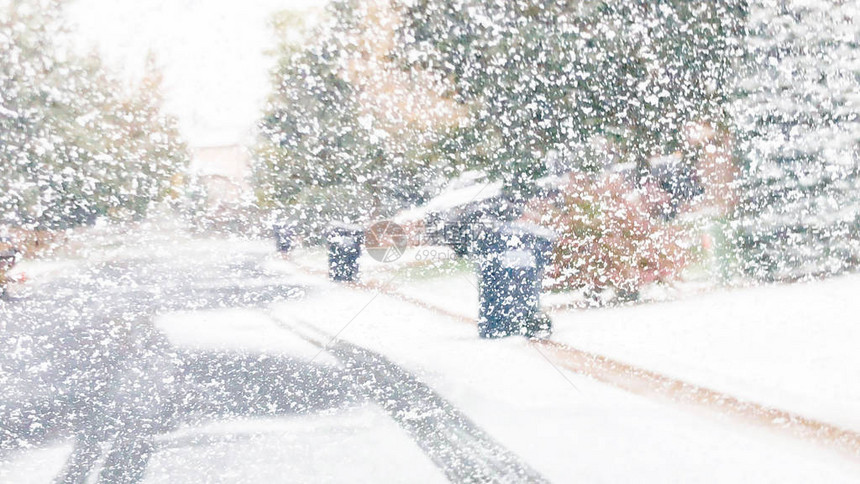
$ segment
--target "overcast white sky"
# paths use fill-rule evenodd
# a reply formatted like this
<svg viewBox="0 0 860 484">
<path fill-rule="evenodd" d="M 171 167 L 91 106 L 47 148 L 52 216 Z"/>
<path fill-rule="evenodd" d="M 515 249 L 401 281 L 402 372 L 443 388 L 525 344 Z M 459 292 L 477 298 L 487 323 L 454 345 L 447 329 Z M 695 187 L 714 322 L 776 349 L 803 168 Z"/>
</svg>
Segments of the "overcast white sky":
<svg viewBox="0 0 860 484">
<path fill-rule="evenodd" d="M 155 53 L 164 73 L 166 109 L 179 117 L 183 133 L 193 147 L 244 142 L 248 140 L 269 88 L 268 70 L 272 62 L 263 52 L 275 45 L 272 32 L 267 23 L 272 13 L 282 10 L 314 10 L 323 7 L 326 0 L 74 0 L 68 9 L 76 40 L 83 46 L 97 46 L 110 66 L 130 79 L 140 75 L 148 50 Z"/>
</svg>

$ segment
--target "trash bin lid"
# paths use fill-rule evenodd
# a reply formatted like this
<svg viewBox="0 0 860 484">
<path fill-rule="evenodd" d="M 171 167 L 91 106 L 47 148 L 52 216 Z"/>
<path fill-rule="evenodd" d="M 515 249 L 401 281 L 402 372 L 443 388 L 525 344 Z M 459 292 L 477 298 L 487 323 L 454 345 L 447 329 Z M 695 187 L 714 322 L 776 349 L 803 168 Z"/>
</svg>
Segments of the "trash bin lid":
<svg viewBox="0 0 860 484">
<path fill-rule="evenodd" d="M 348 235 L 342 234 L 335 234 L 328 237 L 328 241 L 330 244 L 347 245 L 354 245 L 356 242 L 356 237 Z"/>
<path fill-rule="evenodd" d="M 360 225 L 337 222 L 329 224 L 327 239 L 330 243 L 340 243 L 345 244 L 362 243 L 364 235 L 364 228 Z M 351 240 L 347 240 L 346 238 L 351 238 Z"/>
<path fill-rule="evenodd" d="M 514 223 L 501 224 L 500 230 L 505 234 L 516 237 L 518 236 L 524 239 L 543 239 L 551 242 L 556 239 L 556 234 L 551 229 L 535 224 L 527 222 L 512 222 Z"/>
<path fill-rule="evenodd" d="M 286 221 L 282 222 L 277 222 L 271 225 L 275 230 L 290 230 L 295 229 L 298 225 L 298 223 L 294 221 Z"/>
<path fill-rule="evenodd" d="M 517 249 L 532 251 L 537 250 L 543 252 L 550 251 L 556 236 L 552 230 L 535 224 L 520 222 L 509 223 L 496 221 L 480 225 L 480 232 L 475 239 L 474 247 L 477 254 L 484 255 L 491 253 L 499 253 L 506 250 Z"/>
<path fill-rule="evenodd" d="M 273 228 L 273 232 L 276 237 L 280 239 L 285 238 L 292 238 L 295 234 L 295 228 L 291 226 L 283 225 L 275 225 Z"/>
<path fill-rule="evenodd" d="M 341 222 L 333 222 L 329 224 L 329 232 L 350 233 L 364 233 L 364 228 L 360 225 Z"/>
<path fill-rule="evenodd" d="M 500 259 L 502 266 L 506 268 L 533 268 L 537 266 L 536 257 L 532 251 L 518 249 L 514 250 L 509 250 L 502 253 Z"/>
</svg>

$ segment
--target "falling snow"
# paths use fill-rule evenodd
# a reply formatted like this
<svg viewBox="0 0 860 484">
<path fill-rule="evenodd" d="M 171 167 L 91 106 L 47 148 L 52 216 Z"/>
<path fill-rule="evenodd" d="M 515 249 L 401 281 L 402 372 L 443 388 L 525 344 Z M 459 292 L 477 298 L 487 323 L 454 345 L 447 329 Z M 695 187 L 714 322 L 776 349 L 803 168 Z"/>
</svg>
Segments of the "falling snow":
<svg viewBox="0 0 860 484">
<path fill-rule="evenodd" d="M 237 8 L 227 2 L 145 0 L 107 5 L 79 0 L 0 0 L 0 482 L 117 483 L 148 482 L 857 482 L 860 435 L 856 323 L 860 230 L 860 4 L 835 0 L 595 1 L 331 0 L 320 6 L 259 0 Z M 235 145 L 220 138 L 223 132 L 253 133 Z"/>
</svg>

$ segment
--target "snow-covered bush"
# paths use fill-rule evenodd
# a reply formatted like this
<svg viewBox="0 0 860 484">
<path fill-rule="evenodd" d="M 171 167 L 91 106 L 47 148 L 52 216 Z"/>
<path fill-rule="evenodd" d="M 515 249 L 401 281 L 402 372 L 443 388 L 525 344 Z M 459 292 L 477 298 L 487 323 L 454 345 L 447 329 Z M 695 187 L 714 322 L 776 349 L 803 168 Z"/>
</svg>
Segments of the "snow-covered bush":
<svg viewBox="0 0 860 484">
<path fill-rule="evenodd" d="M 662 208 L 668 203 L 668 194 L 654 184 L 647 184 L 639 188 L 634 188 L 624 176 L 615 173 L 599 175 L 572 174 L 553 196 L 536 199 L 529 206 L 524 216 L 528 220 L 551 228 L 559 235 L 548 275 L 555 289 L 584 289 L 591 294 L 611 288 L 621 298 L 634 297 L 645 284 L 675 279 L 693 258 L 689 242 L 691 235 L 679 226 L 665 222 L 661 215 Z"/>
</svg>

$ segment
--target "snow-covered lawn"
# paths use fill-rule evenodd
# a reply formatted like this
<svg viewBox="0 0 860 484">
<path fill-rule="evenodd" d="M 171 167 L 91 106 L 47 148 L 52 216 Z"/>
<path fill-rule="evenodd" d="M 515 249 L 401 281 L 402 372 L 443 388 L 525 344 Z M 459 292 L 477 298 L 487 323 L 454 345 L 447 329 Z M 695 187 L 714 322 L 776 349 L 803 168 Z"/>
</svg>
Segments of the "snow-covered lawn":
<svg viewBox="0 0 860 484">
<path fill-rule="evenodd" d="M 600 310 L 572 311 L 555 315 L 557 332 L 555 339 L 588 350 L 685 380 L 855 430 L 860 430 L 860 385 L 860 351 L 860 276 L 852 275 L 829 280 L 788 285 L 725 290 L 670 302 Z"/>
</svg>

